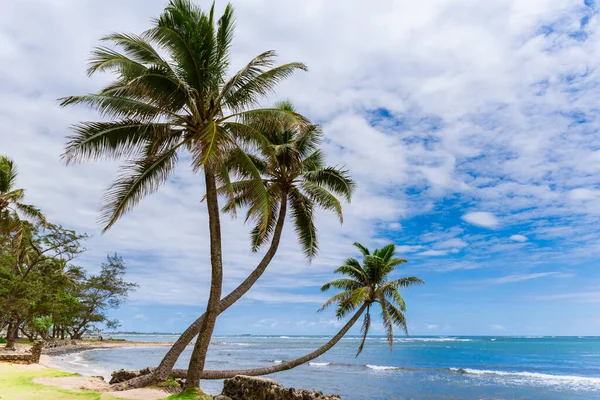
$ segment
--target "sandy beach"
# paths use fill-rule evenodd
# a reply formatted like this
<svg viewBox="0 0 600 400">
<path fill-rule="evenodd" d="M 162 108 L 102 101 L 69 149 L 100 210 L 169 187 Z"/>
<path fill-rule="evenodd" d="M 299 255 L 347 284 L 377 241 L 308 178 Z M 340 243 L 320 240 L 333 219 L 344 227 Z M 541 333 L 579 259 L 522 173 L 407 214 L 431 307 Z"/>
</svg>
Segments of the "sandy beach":
<svg viewBox="0 0 600 400">
<path fill-rule="evenodd" d="M 115 399 L 140 399 L 155 400 L 167 398 L 169 394 L 159 389 L 151 388 L 136 389 L 118 392 L 111 391 L 109 384 L 99 377 L 87 377 L 69 373 L 48 367 L 49 356 L 43 355 L 40 364 L 23 365 L 7 363 L 0 363 L 0 387 L 2 388 L 0 396 L 3 400 L 22 400 L 53 399 L 66 400 L 83 398 L 104 400 Z"/>
<path fill-rule="evenodd" d="M 59 370 L 51 367 L 52 358 L 76 352 L 97 349 L 168 346 L 172 343 L 158 342 L 107 341 L 84 341 L 59 347 L 44 349 L 39 364 L 26 365 L 0 362 L 0 387 L 2 388 L 0 398 L 4 400 L 20 399 L 24 400 L 35 399 L 62 399 L 81 398 L 82 393 L 92 394 L 97 392 L 98 396 L 90 396 L 89 399 L 96 398 L 101 400 L 116 399 L 146 399 L 153 400 L 166 398 L 170 395 L 162 390 L 154 388 L 135 389 L 126 391 L 114 392 L 106 381 L 100 377 L 82 376 Z M 16 343 L 16 350 L 10 353 L 26 353 L 32 345 Z M 9 353 L 3 346 L 0 350 L 0 354 Z"/>
</svg>

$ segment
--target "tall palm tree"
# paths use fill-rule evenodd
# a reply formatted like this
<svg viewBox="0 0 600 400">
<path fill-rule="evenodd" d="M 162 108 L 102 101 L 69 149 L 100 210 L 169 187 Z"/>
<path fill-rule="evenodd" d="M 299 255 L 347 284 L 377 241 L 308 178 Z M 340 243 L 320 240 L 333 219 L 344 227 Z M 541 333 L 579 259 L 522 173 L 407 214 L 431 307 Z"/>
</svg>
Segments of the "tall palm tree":
<svg viewBox="0 0 600 400">
<path fill-rule="evenodd" d="M 20 217 L 22 216 L 34 223 L 46 224 L 46 218 L 39 208 L 32 205 L 22 203 L 25 193 L 24 189 L 19 189 L 15 188 L 18 173 L 17 168 L 13 161 L 9 158 L 5 156 L 0 156 L 0 232 L 10 237 L 13 245 L 18 248 L 25 232 L 26 228 L 26 222 Z"/>
<path fill-rule="evenodd" d="M 243 296 L 256 282 L 267 268 L 277 249 L 283 229 L 288 203 L 292 203 L 302 197 L 306 198 L 307 207 L 294 206 L 301 211 L 292 215 L 304 253 L 310 258 L 314 256 L 318 249 L 317 231 L 315 227 L 313 210 L 323 204 L 323 208 L 333 210 L 342 221 L 341 203 L 334 195 L 338 195 L 350 201 L 355 185 L 346 171 L 338 168 L 325 166 L 324 155 L 320 149 L 323 133 L 317 125 L 290 124 L 287 119 L 269 118 L 261 118 L 250 122 L 254 129 L 260 129 L 266 139 L 257 155 L 251 156 L 258 168 L 269 195 L 270 213 L 269 226 L 273 229 L 268 229 L 264 236 L 259 235 L 258 223 L 252 231 L 253 250 L 257 250 L 272 236 L 270 245 L 264 256 L 252 273 L 235 289 L 219 302 L 219 313 L 223 312 Z M 114 385 L 115 390 L 144 386 L 166 379 L 170 375 L 179 356 L 198 333 L 204 318 L 204 314 L 187 328 L 165 355 L 158 367 L 148 374 Z M 242 206 L 248 207 L 246 219 L 255 219 L 256 208 L 249 189 L 251 176 L 247 176 L 237 167 L 235 162 L 229 162 L 222 171 L 222 180 L 227 182 L 219 188 L 219 192 L 230 199 L 223 209 L 233 214 Z M 275 107 L 294 112 L 290 103 L 282 102 Z M 228 179 L 231 174 L 241 178 L 231 183 Z M 275 224 L 272 217 L 277 215 Z"/>
<path fill-rule="evenodd" d="M 234 214 L 239 206 L 248 207 L 246 220 L 253 220 L 257 223 L 251 233 L 252 248 L 255 252 L 275 234 L 278 242 L 282 229 L 288 204 L 291 208 L 291 214 L 297 236 L 307 258 L 312 259 L 318 251 L 317 231 L 314 220 L 314 212 L 317 207 L 333 211 L 343 223 L 342 203 L 334 195 L 339 195 L 350 201 L 355 185 L 346 170 L 325 165 L 325 157 L 320 148 L 323 134 L 318 125 L 300 125 L 289 119 L 275 116 L 259 117 L 252 116 L 247 123 L 262 134 L 266 140 L 262 142 L 259 154 L 251 157 L 259 172 L 266 189 L 269 208 L 266 229 L 261 229 L 264 212 L 260 208 L 262 202 L 254 196 L 258 193 L 254 188 L 255 177 L 249 173 L 233 159 L 224 164 L 226 168 L 222 169 L 221 180 L 226 183 L 217 190 L 229 199 L 223 210 Z M 191 357 L 187 379 L 199 380 L 202 370 L 192 368 L 201 351 L 197 341 Z M 296 114 L 291 102 L 283 102 L 276 105 L 276 109 Z M 238 298 L 250 289 L 260 275 L 257 275 L 254 281 L 245 281 Z M 228 181 L 231 175 L 243 178 L 235 182 Z"/>
<path fill-rule="evenodd" d="M 202 379 L 226 379 L 238 375 L 245 375 L 252 376 L 265 375 L 288 370 L 312 360 L 322 355 L 334 346 L 364 314 L 362 329 L 363 336 L 356 355 L 357 357 L 363 349 L 371 322 L 371 307 L 378 303 L 381 313 L 381 317 L 387 332 L 387 339 L 391 350 L 393 343 L 393 325 L 399 326 L 407 335 L 407 323 L 404 314 L 406 310 L 406 305 L 399 290 L 417 284 L 421 284 L 425 281 L 415 277 L 406 277 L 389 280 L 390 275 L 398 265 L 403 264 L 407 260 L 394 257 L 395 246 L 391 244 L 370 253 L 368 249 L 358 243 L 354 243 L 363 255 L 363 264 L 353 258 L 349 258 L 343 265 L 336 269 L 334 273 L 340 273 L 347 276 L 330 282 L 321 287 L 322 291 L 326 291 L 333 287 L 343 291 L 326 301 L 319 312 L 334 304 L 337 305 L 336 316 L 341 319 L 356 310 L 353 316 L 335 336 L 322 346 L 310 353 L 299 358 L 274 365 L 266 367 L 243 370 L 203 371 L 201 375 Z M 185 377 L 186 370 L 173 370 L 173 377 Z"/>
<path fill-rule="evenodd" d="M 151 29 L 141 35 L 127 34 L 111 34 L 103 39 L 112 42 L 122 51 L 100 46 L 93 53 L 88 74 L 106 71 L 115 73 L 116 79 L 98 93 L 64 98 L 60 105 L 86 104 L 97 109 L 108 122 L 83 122 L 76 126 L 64 153 L 67 163 L 88 159 L 109 158 L 126 159 L 120 176 L 106 194 L 102 217 L 106 231 L 144 197 L 156 191 L 171 175 L 182 151 L 186 150 L 190 156 L 193 170 L 204 172 L 210 236 L 211 285 L 208 303 L 198 342 L 202 351 L 193 368 L 203 369 L 207 350 L 218 313 L 222 282 L 222 250 L 216 173 L 221 169 L 225 156 L 235 155 L 237 164 L 249 172 L 256 168 L 243 149 L 248 144 L 260 145 L 261 136 L 243 121 L 251 116 L 274 115 L 301 123 L 306 120 L 298 114 L 272 109 L 252 109 L 260 99 L 272 92 L 278 83 L 298 70 L 307 70 L 303 63 L 290 63 L 274 67 L 275 53 L 270 51 L 258 55 L 228 80 L 229 52 L 234 32 L 233 8 L 229 4 L 220 18 L 215 22 L 214 3 L 209 12 L 204 12 L 188 0 L 172 0 Z M 264 211 L 261 228 L 267 230 L 268 204 L 262 181 L 257 179 L 254 186 L 255 198 L 263 201 L 259 208 Z M 187 387 L 198 387 L 199 382 L 188 378 Z"/>
</svg>

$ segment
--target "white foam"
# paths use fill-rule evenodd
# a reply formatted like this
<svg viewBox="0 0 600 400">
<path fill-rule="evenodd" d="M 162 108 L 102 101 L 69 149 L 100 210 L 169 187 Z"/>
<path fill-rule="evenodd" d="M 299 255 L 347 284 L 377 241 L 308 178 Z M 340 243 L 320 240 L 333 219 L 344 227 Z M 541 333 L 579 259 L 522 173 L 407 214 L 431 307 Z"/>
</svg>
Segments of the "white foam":
<svg viewBox="0 0 600 400">
<path fill-rule="evenodd" d="M 254 345 L 250 343 L 246 343 L 230 342 L 219 342 L 221 343 L 216 343 L 221 345 L 238 346 L 252 346 Z"/>
<path fill-rule="evenodd" d="M 527 372 L 493 371 L 495 370 L 482 370 L 466 368 L 449 368 L 453 371 L 479 376 L 494 376 L 512 378 L 516 381 L 528 382 L 528 384 L 535 383 L 551 386 L 559 386 L 564 385 L 579 388 L 593 388 L 600 389 L 600 377 L 590 377 L 566 375 L 555 375 L 539 373 Z"/>
<path fill-rule="evenodd" d="M 399 369 L 399 367 L 389 366 L 385 366 L 371 365 L 367 364 L 366 367 L 371 369 L 380 371 L 383 370 L 395 370 Z"/>
<path fill-rule="evenodd" d="M 331 364 L 327 362 L 326 362 L 309 362 L 309 365 L 314 366 L 327 366 Z"/>
<path fill-rule="evenodd" d="M 474 340 L 472 339 L 460 338 L 404 338 L 402 339 L 396 339 L 395 342 L 470 342 Z"/>
<path fill-rule="evenodd" d="M 272 361 L 276 364 L 279 364 L 283 362 L 282 360 L 274 360 Z"/>
</svg>

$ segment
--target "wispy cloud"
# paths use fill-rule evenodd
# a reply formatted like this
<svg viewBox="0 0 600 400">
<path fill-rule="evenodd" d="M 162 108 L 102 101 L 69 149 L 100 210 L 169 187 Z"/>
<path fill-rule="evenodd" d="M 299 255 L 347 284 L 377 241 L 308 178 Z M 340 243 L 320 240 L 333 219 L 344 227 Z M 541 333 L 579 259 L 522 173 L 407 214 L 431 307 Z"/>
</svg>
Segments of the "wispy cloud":
<svg viewBox="0 0 600 400">
<path fill-rule="evenodd" d="M 514 241 L 523 243 L 528 241 L 528 239 L 526 236 L 518 234 L 514 235 L 511 235 L 509 239 Z"/>
<path fill-rule="evenodd" d="M 489 228 L 493 228 L 498 227 L 499 223 L 496 217 L 492 213 L 486 212 L 472 212 L 465 214 L 462 218 L 467 222 L 479 226 Z"/>
</svg>

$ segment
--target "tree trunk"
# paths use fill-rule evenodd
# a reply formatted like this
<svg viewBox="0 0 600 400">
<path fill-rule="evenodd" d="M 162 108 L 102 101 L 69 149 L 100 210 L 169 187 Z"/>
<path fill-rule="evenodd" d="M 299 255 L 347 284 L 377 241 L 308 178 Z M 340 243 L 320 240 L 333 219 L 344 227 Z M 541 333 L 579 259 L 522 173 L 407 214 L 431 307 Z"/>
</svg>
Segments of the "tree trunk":
<svg viewBox="0 0 600 400">
<path fill-rule="evenodd" d="M 141 376 L 119 384 L 119 385 L 113 389 L 120 390 L 143 387 L 158 382 L 165 381 L 171 373 L 179 357 L 193 339 L 199 332 L 204 320 L 205 314 L 203 314 L 190 325 L 170 348 L 161 361 L 159 365 L 151 374 Z M 218 314 L 222 313 L 236 302 L 246 293 L 247 293 L 262 275 L 276 254 L 280 241 L 287 212 L 287 194 L 283 194 L 277 221 L 270 247 L 252 273 L 237 287 L 219 302 Z"/>
<path fill-rule="evenodd" d="M 37 336 L 38 335 L 34 332 L 36 331 L 28 332 L 23 328 L 21 328 L 21 333 L 27 337 L 30 342 L 34 342 Z"/>
<path fill-rule="evenodd" d="M 19 321 L 14 321 L 9 323 L 9 326 L 7 332 L 7 336 L 6 341 L 7 339 L 6 349 L 9 350 L 15 350 L 15 342 L 17 338 L 18 334 L 19 327 L 22 321 L 23 320 Z"/>
<path fill-rule="evenodd" d="M 200 375 L 204 368 L 208 349 L 219 312 L 219 303 L 221 298 L 223 277 L 221 233 L 220 220 L 220 214 L 215 176 L 212 166 L 206 164 L 205 169 L 206 197 L 209 220 L 210 250 L 211 266 L 211 285 L 209 297 L 204 320 L 201 326 L 199 335 L 196 341 L 190 361 L 186 383 L 186 388 L 198 388 L 200 384 Z"/>
<path fill-rule="evenodd" d="M 15 350 L 15 334 L 12 321 L 8 323 L 6 341 L 7 343 L 5 347 L 8 350 Z"/>
<path fill-rule="evenodd" d="M 325 344 L 314 351 L 302 357 L 271 366 L 265 367 L 242 370 L 206 370 L 201 373 L 201 379 L 227 379 L 239 375 L 253 376 L 266 375 L 291 369 L 310 361 L 320 356 L 332 348 L 348 331 L 356 322 L 367 308 L 367 304 L 363 304 L 362 306 L 355 314 L 337 334 Z M 173 370 L 172 376 L 175 378 L 185 378 L 187 371 L 183 370 Z"/>
</svg>

